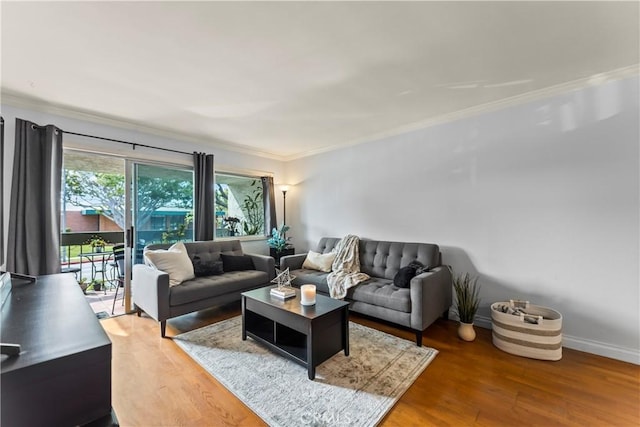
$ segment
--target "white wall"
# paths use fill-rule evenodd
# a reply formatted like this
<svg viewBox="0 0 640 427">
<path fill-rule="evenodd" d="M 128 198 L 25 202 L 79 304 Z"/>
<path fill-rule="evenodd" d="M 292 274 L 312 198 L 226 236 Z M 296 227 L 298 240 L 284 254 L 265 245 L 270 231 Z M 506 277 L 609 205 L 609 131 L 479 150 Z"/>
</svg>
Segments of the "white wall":
<svg viewBox="0 0 640 427">
<path fill-rule="evenodd" d="M 287 212 L 297 253 L 314 246 L 320 237 L 356 234 L 364 238 L 439 243 L 446 263 L 452 265 L 455 271 L 480 275 L 482 301 L 479 323 L 489 327 L 489 303 L 519 298 L 563 312 L 564 345 L 640 364 L 639 227 L 639 81 L 636 77 L 570 92 L 563 95 L 290 162 L 286 165 L 288 182 L 298 184 L 287 193 Z"/>
<path fill-rule="evenodd" d="M 205 144 L 168 138 L 131 130 L 61 116 L 2 104 L 1 113 L 5 120 L 5 150 L 4 181 L 5 187 L 3 205 L 5 224 L 4 242 L 5 248 L 9 216 L 9 204 L 11 189 L 11 174 L 13 163 L 15 132 L 15 119 L 19 118 L 32 121 L 40 125 L 53 124 L 63 130 L 138 143 L 158 147 L 169 148 L 189 153 L 198 151 L 215 154 L 215 167 L 217 171 L 254 172 L 273 174 L 275 182 L 282 182 L 283 162 L 217 148 Z M 66 134 L 63 138 L 64 147 L 89 150 L 141 159 L 189 165 L 193 165 L 191 156 L 138 147 L 134 150 L 128 145 L 75 136 Z M 247 251 L 268 254 L 268 248 L 265 240 L 242 243 Z M 277 214 L 281 217 L 282 213 L 279 207 Z"/>
</svg>

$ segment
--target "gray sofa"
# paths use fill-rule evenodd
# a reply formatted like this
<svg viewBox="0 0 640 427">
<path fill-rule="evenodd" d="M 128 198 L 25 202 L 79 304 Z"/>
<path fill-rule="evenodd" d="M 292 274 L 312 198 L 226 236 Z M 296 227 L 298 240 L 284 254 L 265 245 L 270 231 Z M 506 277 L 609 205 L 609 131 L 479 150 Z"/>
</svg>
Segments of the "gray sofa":
<svg viewBox="0 0 640 427">
<path fill-rule="evenodd" d="M 441 255 L 438 246 L 434 244 L 379 241 L 361 239 L 359 245 L 360 270 L 369 275 L 370 279 L 348 290 L 345 300 L 349 302 L 351 311 L 387 321 L 410 328 L 415 332 L 417 345 L 422 346 L 422 332 L 440 316 L 447 318 L 449 309 L 452 303 L 452 276 L 448 267 L 441 265 Z M 289 268 L 291 273 L 297 277 L 291 283 L 297 286 L 308 283 L 316 285 L 318 292 L 329 294 L 326 277 L 329 273 L 301 268 L 307 254 L 284 256 L 280 261 L 282 269 Z M 394 277 L 401 267 L 406 266 L 413 261 L 418 261 L 429 269 L 411 279 L 409 288 L 397 288 L 393 282 Z M 332 251 L 340 239 L 336 238 L 323 237 L 314 251 L 321 253 L 328 253 Z"/>
<path fill-rule="evenodd" d="M 169 275 L 150 266 L 139 264 L 133 266 L 132 281 L 132 297 L 139 317 L 142 311 L 161 323 L 161 336 L 165 337 L 167 319 L 214 306 L 224 304 L 241 299 L 241 292 L 265 286 L 275 277 L 274 260 L 269 255 L 243 254 L 240 241 L 235 240 L 227 241 L 210 241 L 184 242 L 190 259 L 197 255 L 203 262 L 220 261 L 221 254 L 236 255 L 250 255 L 256 270 L 230 271 L 222 274 L 195 278 L 174 286 L 169 286 Z M 171 244 L 148 245 L 147 249 L 168 249 Z"/>
</svg>

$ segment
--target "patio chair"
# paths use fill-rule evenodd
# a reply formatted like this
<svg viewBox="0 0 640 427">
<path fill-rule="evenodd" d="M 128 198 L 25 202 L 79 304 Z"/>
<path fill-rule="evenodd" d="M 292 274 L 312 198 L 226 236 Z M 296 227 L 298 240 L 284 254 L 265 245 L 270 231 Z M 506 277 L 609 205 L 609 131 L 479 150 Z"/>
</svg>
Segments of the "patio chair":
<svg viewBox="0 0 640 427">
<path fill-rule="evenodd" d="M 78 275 L 81 271 L 81 264 L 80 266 L 76 265 L 72 265 L 70 260 L 71 256 L 70 251 L 70 246 L 67 246 L 67 250 L 66 261 L 63 262 L 65 263 L 61 263 L 61 273 L 74 273 L 76 280 L 78 280 Z"/>
<path fill-rule="evenodd" d="M 111 314 L 114 315 L 115 303 L 118 296 L 118 292 L 121 287 L 124 287 L 125 278 L 124 274 L 125 266 L 124 267 L 125 259 L 125 248 L 123 244 L 118 244 L 113 247 L 114 265 L 114 280 L 116 287 L 116 291 L 115 291 Z M 122 300 L 124 305 L 124 297 Z"/>
<path fill-rule="evenodd" d="M 81 270 L 81 268 L 76 266 L 74 266 L 68 265 L 70 266 L 61 267 L 61 273 L 74 273 L 77 281 L 78 278 L 78 274 Z"/>
</svg>

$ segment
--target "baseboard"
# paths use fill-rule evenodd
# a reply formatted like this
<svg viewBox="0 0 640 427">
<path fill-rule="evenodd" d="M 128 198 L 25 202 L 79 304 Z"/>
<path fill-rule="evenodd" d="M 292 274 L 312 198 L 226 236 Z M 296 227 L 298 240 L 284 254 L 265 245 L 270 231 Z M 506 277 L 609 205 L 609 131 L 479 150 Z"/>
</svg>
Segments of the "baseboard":
<svg viewBox="0 0 640 427">
<path fill-rule="evenodd" d="M 562 341 L 564 347 L 622 361 L 635 364 L 640 366 L 640 349 L 629 348 L 582 338 L 580 338 L 563 334 Z M 491 329 L 492 322 L 490 317 L 482 316 L 476 316 L 474 323 L 477 326 L 487 329 Z M 449 318 L 455 318 L 454 315 Z"/>
<path fill-rule="evenodd" d="M 474 325 L 487 329 L 492 329 L 492 323 L 491 318 L 483 316 L 476 315 L 474 322 Z"/>
<path fill-rule="evenodd" d="M 618 346 L 611 344 L 570 336 L 563 334 L 563 346 L 569 348 L 594 354 L 639 365 L 640 365 L 640 350 Z"/>
</svg>

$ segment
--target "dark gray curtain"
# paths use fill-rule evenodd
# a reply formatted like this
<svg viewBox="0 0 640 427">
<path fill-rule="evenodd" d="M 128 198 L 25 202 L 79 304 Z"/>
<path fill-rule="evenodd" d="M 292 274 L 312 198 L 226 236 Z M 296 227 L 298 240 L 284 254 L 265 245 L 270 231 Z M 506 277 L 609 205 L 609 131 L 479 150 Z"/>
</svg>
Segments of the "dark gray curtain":
<svg viewBox="0 0 640 427">
<path fill-rule="evenodd" d="M 31 122 L 16 118 L 15 147 L 12 181 L 7 252 L 7 270 L 11 272 L 33 275 L 60 273 L 60 215 L 62 152 L 62 131 L 51 125 L 41 127 Z"/>
<path fill-rule="evenodd" d="M 272 229 L 277 228 L 277 224 L 275 200 L 274 182 L 272 177 L 261 177 L 262 184 L 263 188 L 263 201 L 265 217 L 265 235 L 271 235 Z"/>
<path fill-rule="evenodd" d="M 200 241 L 213 240 L 214 236 L 215 218 L 214 193 L 214 156 L 210 154 L 201 153 L 193 152 L 195 190 L 194 193 L 194 241 Z"/>
<path fill-rule="evenodd" d="M 4 228 L 4 161 L 4 118 L 0 116 L 0 265 L 4 264 Z"/>
</svg>

